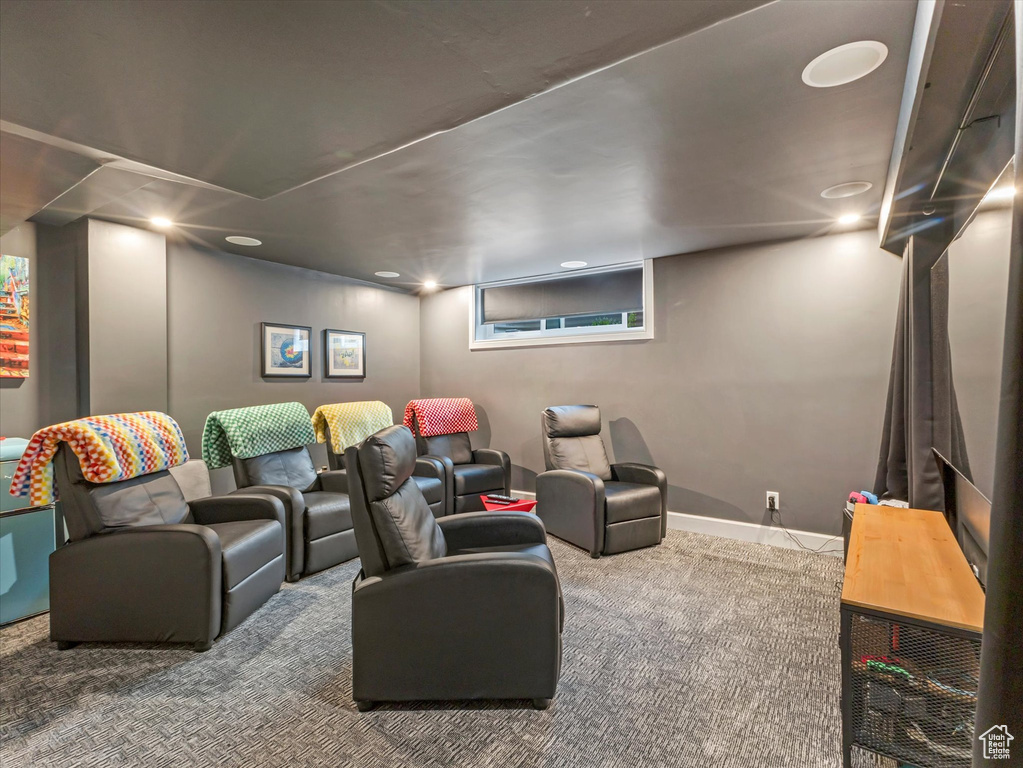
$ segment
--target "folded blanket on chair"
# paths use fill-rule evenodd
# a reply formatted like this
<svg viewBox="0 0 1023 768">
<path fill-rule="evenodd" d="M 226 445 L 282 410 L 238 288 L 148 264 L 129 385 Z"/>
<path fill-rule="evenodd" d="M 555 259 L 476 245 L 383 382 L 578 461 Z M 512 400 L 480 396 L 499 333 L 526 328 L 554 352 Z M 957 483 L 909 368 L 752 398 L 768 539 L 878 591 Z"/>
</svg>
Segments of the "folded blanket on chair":
<svg viewBox="0 0 1023 768">
<path fill-rule="evenodd" d="M 84 478 L 93 483 L 107 483 L 124 480 L 179 466 L 188 460 L 187 448 L 178 424 L 168 414 L 149 411 L 88 417 L 42 428 L 32 436 L 13 475 L 10 492 L 14 496 L 29 496 L 31 504 L 42 505 L 55 501 L 52 460 L 61 443 L 66 442 L 79 460 Z"/>
<path fill-rule="evenodd" d="M 316 439 L 308 409 L 298 401 L 268 405 L 247 407 L 213 412 L 207 418 L 202 439 L 202 456 L 211 470 L 230 465 L 234 457 L 244 459 L 299 447 L 314 443 Z"/>
<path fill-rule="evenodd" d="M 423 437 L 474 431 L 479 428 L 473 402 L 467 398 L 412 399 L 406 406 L 403 423 L 416 434 L 416 424 L 418 428 L 418 434 Z"/>
<path fill-rule="evenodd" d="M 360 402 L 336 403 L 319 406 L 313 413 L 312 420 L 318 442 L 322 443 L 326 442 L 326 433 L 329 428 L 331 450 L 336 454 L 341 454 L 349 446 L 359 443 L 376 432 L 393 424 L 392 410 L 382 401 L 358 401 Z"/>
</svg>

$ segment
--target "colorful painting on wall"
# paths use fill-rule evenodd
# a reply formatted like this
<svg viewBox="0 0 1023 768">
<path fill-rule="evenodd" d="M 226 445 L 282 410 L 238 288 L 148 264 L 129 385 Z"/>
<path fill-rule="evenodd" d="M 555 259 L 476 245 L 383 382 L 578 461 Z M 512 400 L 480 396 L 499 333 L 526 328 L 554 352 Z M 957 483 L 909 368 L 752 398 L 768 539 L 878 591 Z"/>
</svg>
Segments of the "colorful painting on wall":
<svg viewBox="0 0 1023 768">
<path fill-rule="evenodd" d="M 325 377 L 330 378 L 366 378 L 366 344 L 365 333 L 328 329 L 324 331 L 325 337 Z"/>
<path fill-rule="evenodd" d="M 310 348 L 311 331 L 310 327 L 281 324 L 262 323 L 262 377 L 311 377 Z"/>
<path fill-rule="evenodd" d="M 29 374 L 29 333 L 30 315 L 29 262 L 27 258 L 5 255 L 0 255 L 0 378 L 27 378 Z"/>
</svg>

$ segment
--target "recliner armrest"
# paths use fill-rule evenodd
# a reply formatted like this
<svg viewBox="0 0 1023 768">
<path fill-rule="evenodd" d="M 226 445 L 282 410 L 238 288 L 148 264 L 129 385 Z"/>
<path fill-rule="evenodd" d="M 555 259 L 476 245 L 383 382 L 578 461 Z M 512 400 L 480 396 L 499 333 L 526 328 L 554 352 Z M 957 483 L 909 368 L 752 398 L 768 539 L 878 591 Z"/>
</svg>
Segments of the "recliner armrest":
<svg viewBox="0 0 1023 768">
<path fill-rule="evenodd" d="M 454 484 L 453 463 L 449 457 L 431 454 L 426 454 L 417 457 L 413 475 L 420 476 L 436 477 L 442 481 L 444 503 L 443 516 L 453 514 L 453 496 Z"/>
<path fill-rule="evenodd" d="M 617 463 L 611 465 L 612 477 L 616 481 L 658 486 L 666 486 L 666 474 L 657 467 L 636 463 Z"/>
<path fill-rule="evenodd" d="M 504 483 L 503 492 L 507 495 L 510 491 L 510 475 L 511 467 L 510 458 L 507 453 L 493 449 L 482 448 L 473 450 L 472 454 L 474 462 L 478 464 L 501 466 L 504 474 Z"/>
<path fill-rule="evenodd" d="M 342 468 L 337 470 L 330 470 L 319 473 L 320 486 L 322 490 L 328 492 L 348 494 L 348 480 L 347 471 Z"/>
<path fill-rule="evenodd" d="M 287 544 L 286 561 L 287 579 L 291 582 L 296 581 L 304 571 L 305 562 L 304 539 L 304 521 L 306 505 L 304 497 L 298 490 L 290 486 L 274 485 L 255 485 L 234 490 L 230 495 L 269 495 L 278 499 L 283 503 L 285 511 L 285 537 Z"/>
<path fill-rule="evenodd" d="M 300 515 L 305 510 L 305 501 L 301 493 L 293 487 L 280 485 L 254 485 L 235 489 L 228 495 L 269 495 L 278 499 L 282 502 L 289 514 L 293 512 Z"/>
<path fill-rule="evenodd" d="M 53 640 L 74 641 L 105 640 L 191 642 L 206 646 L 221 632 L 222 554 L 220 540 L 209 527 L 191 524 L 162 524 L 127 528 L 93 536 L 61 546 L 50 555 L 50 635 Z"/>
<path fill-rule="evenodd" d="M 236 493 L 231 495 L 206 497 L 189 502 L 188 506 L 197 523 L 204 525 L 243 520 L 277 520 L 283 528 L 286 524 L 286 515 L 283 502 L 278 498 L 269 494 Z"/>
<path fill-rule="evenodd" d="M 476 512 L 453 515 L 438 519 L 438 523 L 451 550 L 505 545 L 538 544 L 546 543 L 546 531 L 542 521 L 533 513 L 510 511 L 496 511 L 494 512 Z"/>
<path fill-rule="evenodd" d="M 606 513 L 604 482 L 598 475 L 576 470 L 551 470 L 536 476 L 537 513 L 554 535 L 566 538 L 582 546 L 588 546 L 591 555 L 597 557 L 604 549 Z"/>
<path fill-rule="evenodd" d="M 514 619 L 505 612 L 513 605 L 543 605 L 555 627 L 560 627 L 560 587 L 556 570 L 548 560 L 531 554 L 519 552 L 488 552 L 456 555 L 413 563 L 377 576 L 357 580 L 353 589 L 353 602 L 362 605 L 388 603 L 391 607 L 377 614 L 377 621 L 400 625 L 421 619 L 449 624 L 486 622 L 497 616 L 502 625 L 519 626 L 527 633 L 533 631 L 534 623 L 541 618 L 536 610 Z"/>
<path fill-rule="evenodd" d="M 612 476 L 616 481 L 657 486 L 661 496 L 661 538 L 663 539 L 666 533 L 667 509 L 667 482 L 665 473 L 657 467 L 638 463 L 619 463 L 611 465 Z"/>
</svg>

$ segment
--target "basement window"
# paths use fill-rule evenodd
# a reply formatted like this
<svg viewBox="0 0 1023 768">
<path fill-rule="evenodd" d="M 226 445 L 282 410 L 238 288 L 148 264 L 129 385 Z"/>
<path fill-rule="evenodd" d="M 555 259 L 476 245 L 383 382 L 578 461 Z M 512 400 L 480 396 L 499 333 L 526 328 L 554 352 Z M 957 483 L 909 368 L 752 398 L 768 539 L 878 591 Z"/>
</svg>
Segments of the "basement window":
<svg viewBox="0 0 1023 768">
<path fill-rule="evenodd" d="M 590 270 L 576 270 L 568 274 L 482 284 L 474 287 L 471 309 L 471 349 L 653 339 L 652 317 L 652 267 L 649 260 Z"/>
</svg>

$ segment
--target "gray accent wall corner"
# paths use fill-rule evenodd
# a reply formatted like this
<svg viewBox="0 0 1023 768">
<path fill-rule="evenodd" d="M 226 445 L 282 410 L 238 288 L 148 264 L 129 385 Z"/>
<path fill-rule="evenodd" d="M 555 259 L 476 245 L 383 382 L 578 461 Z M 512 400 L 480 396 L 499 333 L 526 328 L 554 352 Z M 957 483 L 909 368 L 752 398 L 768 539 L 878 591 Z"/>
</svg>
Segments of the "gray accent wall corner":
<svg viewBox="0 0 1023 768">
<path fill-rule="evenodd" d="M 770 522 L 764 503 L 765 490 L 780 491 L 782 518 L 789 527 L 824 533 L 839 532 L 842 505 L 848 492 L 868 487 L 873 477 L 883 418 L 902 259 L 878 248 L 875 233 L 862 231 L 803 240 L 720 250 L 654 259 L 655 339 L 642 341 L 469 351 L 468 318 L 471 288 L 455 289 L 421 299 L 422 396 L 471 396 L 481 412 L 481 432 L 473 439 L 508 452 L 513 460 L 513 488 L 533 491 L 536 473 L 543 471 L 539 413 L 549 405 L 592 403 L 602 407 L 604 440 L 615 461 L 655 463 L 669 476 L 669 510 L 761 524 Z"/>
</svg>

